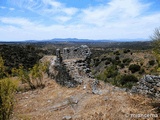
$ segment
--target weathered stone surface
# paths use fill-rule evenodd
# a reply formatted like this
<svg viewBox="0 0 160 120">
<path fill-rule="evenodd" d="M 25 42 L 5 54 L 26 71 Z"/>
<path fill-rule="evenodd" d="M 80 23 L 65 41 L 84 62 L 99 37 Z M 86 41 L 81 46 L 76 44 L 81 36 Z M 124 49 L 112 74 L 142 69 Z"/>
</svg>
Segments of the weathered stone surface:
<svg viewBox="0 0 160 120">
<path fill-rule="evenodd" d="M 146 75 L 145 76 L 144 75 L 142 79 L 140 79 L 140 80 L 137 84 L 137 86 L 133 86 L 131 90 L 131 92 L 135 93 L 139 93 L 155 97 L 160 98 L 160 76 Z"/>
<path fill-rule="evenodd" d="M 99 88 L 99 81 L 98 80 L 94 80 L 92 83 L 91 88 L 92 86 L 92 93 L 95 94 L 100 94 L 98 95 L 102 94 L 101 90 Z"/>
<path fill-rule="evenodd" d="M 85 45 L 80 45 L 82 46 L 78 47 L 64 48 L 62 53 L 61 55 L 60 49 L 57 49 L 56 52 L 56 56 L 51 60 L 49 68 L 49 72 L 48 72 L 51 78 L 53 78 L 57 81 L 56 82 L 64 86 L 71 87 L 75 87 L 79 84 L 82 84 L 85 76 L 86 77 L 92 76 L 90 74 L 91 71 L 88 65 L 88 61 L 90 57 L 91 53 L 89 47 Z"/>
<path fill-rule="evenodd" d="M 82 46 L 78 47 L 64 48 L 63 51 L 62 57 L 65 61 L 65 59 L 78 59 L 76 58 L 80 59 L 83 59 L 84 60 L 88 57 L 90 57 L 91 53 L 91 52 L 88 46 L 86 45 L 80 45 Z"/>
<path fill-rule="evenodd" d="M 158 88 L 159 86 L 160 88 L 160 82 L 159 82 L 156 84 Z"/>
</svg>

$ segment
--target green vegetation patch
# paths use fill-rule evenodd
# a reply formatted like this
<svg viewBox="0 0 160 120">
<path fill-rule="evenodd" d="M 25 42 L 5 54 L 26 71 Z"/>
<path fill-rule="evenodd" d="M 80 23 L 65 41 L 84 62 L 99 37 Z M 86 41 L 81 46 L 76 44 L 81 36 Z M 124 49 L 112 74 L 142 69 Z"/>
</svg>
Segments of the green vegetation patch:
<svg viewBox="0 0 160 120">
<path fill-rule="evenodd" d="M 129 66 L 129 70 L 133 73 L 134 73 L 140 70 L 141 69 L 140 65 L 134 64 L 133 64 Z"/>
<path fill-rule="evenodd" d="M 13 109 L 14 101 L 15 101 L 14 98 L 14 94 L 17 88 L 17 86 L 15 82 L 15 81 L 8 79 L 10 78 L 4 78 L 6 79 L 1 79 L 0 82 L 0 120 L 9 120 L 11 114 Z"/>
</svg>

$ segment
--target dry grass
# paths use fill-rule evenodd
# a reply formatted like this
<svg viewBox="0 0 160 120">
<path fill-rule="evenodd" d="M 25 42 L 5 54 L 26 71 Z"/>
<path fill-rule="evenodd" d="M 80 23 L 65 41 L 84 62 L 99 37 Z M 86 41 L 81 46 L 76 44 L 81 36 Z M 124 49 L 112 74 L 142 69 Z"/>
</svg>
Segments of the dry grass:
<svg viewBox="0 0 160 120">
<path fill-rule="evenodd" d="M 79 86 L 76 88 L 66 88 L 59 85 L 52 80 L 48 78 L 45 78 L 45 82 L 46 86 L 45 88 L 16 94 L 17 102 L 15 106 L 12 120 L 61 120 L 65 116 L 71 116 L 75 120 L 130 120 L 135 118 L 127 117 L 126 114 L 148 114 L 155 113 L 154 109 L 151 105 L 152 99 L 147 98 L 143 96 L 138 95 L 134 95 L 121 91 L 115 90 L 113 86 L 109 85 L 106 85 L 102 84 L 103 86 L 102 95 L 98 95 L 92 94 L 89 90 L 83 90 L 83 86 Z M 77 104 L 73 104 L 72 102 L 67 102 L 72 96 L 78 100 Z M 150 118 L 151 120 L 154 118 Z"/>
</svg>

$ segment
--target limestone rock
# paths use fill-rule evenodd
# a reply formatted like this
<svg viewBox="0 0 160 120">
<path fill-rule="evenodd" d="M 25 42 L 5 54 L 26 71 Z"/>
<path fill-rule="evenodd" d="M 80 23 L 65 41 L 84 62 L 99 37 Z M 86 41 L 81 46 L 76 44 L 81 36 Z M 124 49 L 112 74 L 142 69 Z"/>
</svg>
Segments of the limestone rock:
<svg viewBox="0 0 160 120">
<path fill-rule="evenodd" d="M 160 76 L 148 75 L 144 75 L 142 79 L 140 79 L 140 80 L 137 84 L 137 86 L 133 86 L 131 90 L 132 93 L 140 93 L 146 95 L 147 95 L 155 97 L 160 98 Z"/>
<path fill-rule="evenodd" d="M 64 120 L 72 120 L 72 117 L 70 116 L 65 116 L 61 119 Z"/>
</svg>

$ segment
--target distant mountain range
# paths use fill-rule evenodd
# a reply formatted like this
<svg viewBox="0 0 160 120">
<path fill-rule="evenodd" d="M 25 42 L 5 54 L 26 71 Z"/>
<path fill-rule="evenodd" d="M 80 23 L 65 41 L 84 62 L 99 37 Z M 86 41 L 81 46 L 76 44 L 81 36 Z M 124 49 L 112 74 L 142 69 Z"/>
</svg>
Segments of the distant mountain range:
<svg viewBox="0 0 160 120">
<path fill-rule="evenodd" d="M 42 42 L 53 43 L 57 42 L 55 43 L 62 42 L 95 42 L 93 43 L 100 42 L 139 42 L 137 41 L 141 42 L 146 41 L 151 41 L 146 39 L 141 38 L 135 39 L 120 39 L 106 40 L 98 40 L 84 39 L 70 38 L 53 38 L 55 39 L 41 40 L 30 40 L 16 41 L 5 41 L 7 42 L 21 42 L 19 43 L 23 42 L 32 43 Z M 4 42 L 4 41 L 0 41 L 0 42 Z"/>
</svg>

